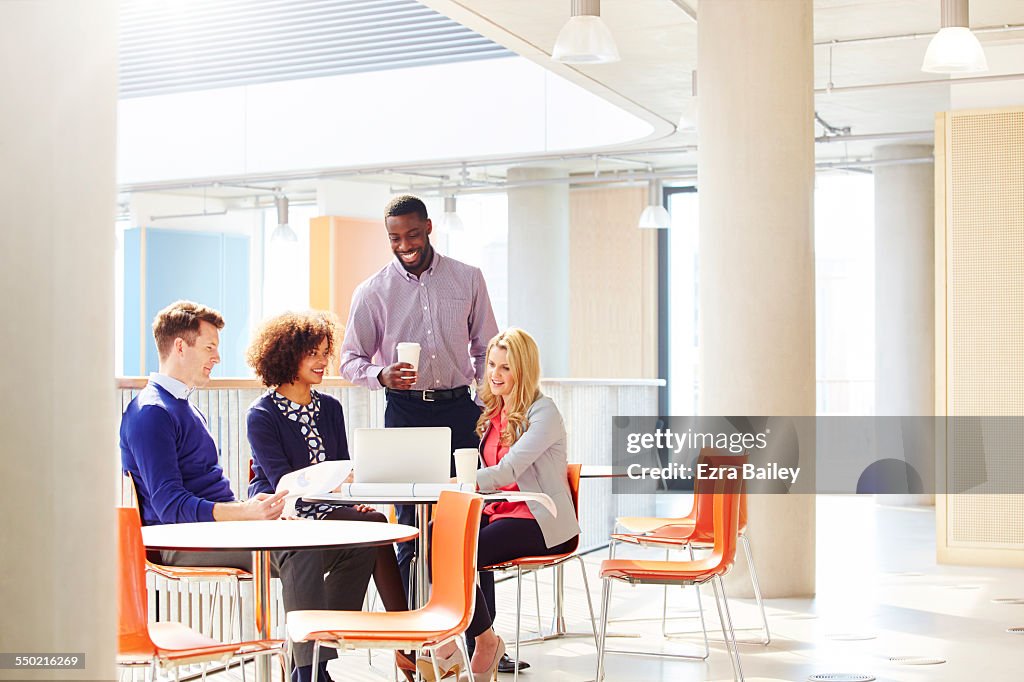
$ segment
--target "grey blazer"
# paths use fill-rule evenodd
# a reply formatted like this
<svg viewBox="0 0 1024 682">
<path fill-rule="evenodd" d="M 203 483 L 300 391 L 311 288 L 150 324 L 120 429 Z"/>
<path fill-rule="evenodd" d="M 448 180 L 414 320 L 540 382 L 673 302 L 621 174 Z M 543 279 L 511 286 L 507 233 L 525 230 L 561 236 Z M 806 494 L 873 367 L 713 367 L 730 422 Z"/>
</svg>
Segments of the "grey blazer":
<svg viewBox="0 0 1024 682">
<path fill-rule="evenodd" d="M 476 473 L 479 491 L 492 491 L 515 482 L 523 492 L 543 493 L 553 499 L 558 516 L 553 516 L 540 502 L 527 501 L 527 505 L 539 525 L 547 547 L 554 547 L 578 535 L 580 531 L 572 501 L 567 479 L 566 433 L 561 414 L 551 399 L 542 395 L 527 409 L 528 428 L 496 466 L 482 468 Z M 489 425 L 481 440 L 480 450 L 490 430 Z"/>
</svg>

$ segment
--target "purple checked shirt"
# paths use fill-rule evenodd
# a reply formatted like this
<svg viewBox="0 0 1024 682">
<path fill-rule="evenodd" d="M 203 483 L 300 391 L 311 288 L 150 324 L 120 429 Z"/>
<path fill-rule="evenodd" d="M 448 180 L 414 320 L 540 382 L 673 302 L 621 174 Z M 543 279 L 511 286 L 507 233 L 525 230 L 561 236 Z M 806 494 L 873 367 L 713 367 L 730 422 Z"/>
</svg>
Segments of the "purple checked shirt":
<svg viewBox="0 0 1024 682">
<path fill-rule="evenodd" d="M 479 269 L 435 252 L 431 266 L 417 278 L 407 272 L 397 258 L 358 287 L 354 293 L 341 354 L 341 374 L 352 383 L 372 389 L 382 388 L 377 377 L 383 368 L 397 362 L 397 344 L 401 342 L 418 342 L 421 347 L 415 390 L 438 390 L 473 385 L 482 380 L 487 343 L 498 331 L 483 275 Z"/>
</svg>

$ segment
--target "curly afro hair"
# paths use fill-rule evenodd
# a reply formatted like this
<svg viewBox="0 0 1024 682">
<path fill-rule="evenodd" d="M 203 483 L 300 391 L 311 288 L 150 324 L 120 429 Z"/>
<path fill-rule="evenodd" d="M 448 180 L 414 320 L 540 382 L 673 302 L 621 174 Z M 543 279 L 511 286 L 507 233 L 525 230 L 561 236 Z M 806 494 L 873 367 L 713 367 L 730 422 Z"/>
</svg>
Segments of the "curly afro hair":
<svg viewBox="0 0 1024 682">
<path fill-rule="evenodd" d="M 333 313 L 322 311 L 301 312 L 287 312 L 267 320 L 257 332 L 246 353 L 247 362 L 266 386 L 275 387 L 297 380 L 300 362 L 306 356 L 316 351 L 323 340 L 327 340 L 329 354 L 333 352 L 337 338 L 339 325 Z"/>
</svg>

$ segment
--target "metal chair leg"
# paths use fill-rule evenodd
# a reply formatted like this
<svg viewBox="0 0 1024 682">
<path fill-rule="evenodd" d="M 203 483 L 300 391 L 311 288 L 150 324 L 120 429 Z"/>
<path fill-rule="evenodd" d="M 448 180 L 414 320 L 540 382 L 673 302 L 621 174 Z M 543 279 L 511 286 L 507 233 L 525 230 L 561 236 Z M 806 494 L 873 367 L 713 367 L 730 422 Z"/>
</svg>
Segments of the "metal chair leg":
<svg viewBox="0 0 1024 682">
<path fill-rule="evenodd" d="M 318 682 L 319 654 L 321 644 L 319 639 L 314 642 L 312 666 L 312 677 L 311 682 Z"/>
<path fill-rule="evenodd" d="M 667 613 L 668 591 L 668 585 L 663 586 L 662 614 L 661 621 L 662 635 L 666 638 L 668 637 L 667 626 Z M 667 563 L 670 559 L 670 549 L 665 549 L 665 560 Z"/>
<path fill-rule="evenodd" d="M 716 596 L 716 604 L 719 613 L 723 635 L 733 668 L 734 674 L 734 679 L 740 682 L 744 682 L 744 678 L 739 657 L 738 648 L 729 610 L 723 582 L 720 576 L 716 576 L 711 580 Z"/>
<path fill-rule="evenodd" d="M 539 594 L 539 570 L 532 571 L 535 591 L 535 610 L 537 625 L 537 631 L 539 638 L 544 636 L 541 613 Z"/>
<path fill-rule="evenodd" d="M 598 647 L 598 638 L 595 618 L 592 603 L 585 563 L 581 556 L 577 555 L 574 557 L 578 560 L 583 579 L 592 629 L 594 635 L 595 647 Z"/>
<path fill-rule="evenodd" d="M 700 589 L 700 584 L 694 586 L 696 592 L 696 596 L 704 641 L 705 647 L 705 657 L 709 657 L 710 653 L 707 628 L 705 618 Z M 689 557 L 691 561 L 694 561 L 694 550 L 692 545 L 689 545 Z"/>
<path fill-rule="evenodd" d="M 605 646 L 609 616 L 609 611 L 611 592 L 611 580 L 606 578 L 602 580 L 602 596 L 600 636 L 598 640 L 597 667 L 595 682 L 603 682 L 604 678 L 604 664 Z"/>
<path fill-rule="evenodd" d="M 463 670 L 465 671 L 470 682 L 474 682 L 468 650 L 468 644 L 464 633 L 455 638 L 455 643 L 463 659 L 463 663 L 459 674 L 457 674 L 456 680 L 458 681 Z"/>
<path fill-rule="evenodd" d="M 706 660 L 710 655 L 710 651 L 708 635 L 702 603 L 700 589 L 701 585 L 698 584 L 693 586 L 697 594 L 698 608 L 701 622 L 704 644 L 704 659 Z"/>
<path fill-rule="evenodd" d="M 758 581 L 749 540 L 745 534 L 740 536 L 741 543 L 743 547 L 748 568 L 756 601 L 760 609 L 763 627 L 764 636 L 762 640 L 763 645 L 768 646 L 771 642 L 771 637 L 764 604 Z"/>
<path fill-rule="evenodd" d="M 520 654 L 521 625 L 522 589 L 522 569 L 517 564 L 516 569 L 516 594 L 517 598 L 516 609 L 515 657 L 514 676 L 514 682 L 518 682 Z"/>
</svg>

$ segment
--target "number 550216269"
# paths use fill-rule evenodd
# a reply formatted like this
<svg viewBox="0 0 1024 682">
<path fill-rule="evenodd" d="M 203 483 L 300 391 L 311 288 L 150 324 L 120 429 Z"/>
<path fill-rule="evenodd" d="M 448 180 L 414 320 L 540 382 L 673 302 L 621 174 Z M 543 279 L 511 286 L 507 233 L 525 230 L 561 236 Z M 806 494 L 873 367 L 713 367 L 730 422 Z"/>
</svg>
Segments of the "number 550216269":
<svg viewBox="0 0 1024 682">
<path fill-rule="evenodd" d="M 85 669 L 85 653 L 0 653 L 0 669 Z"/>
</svg>

